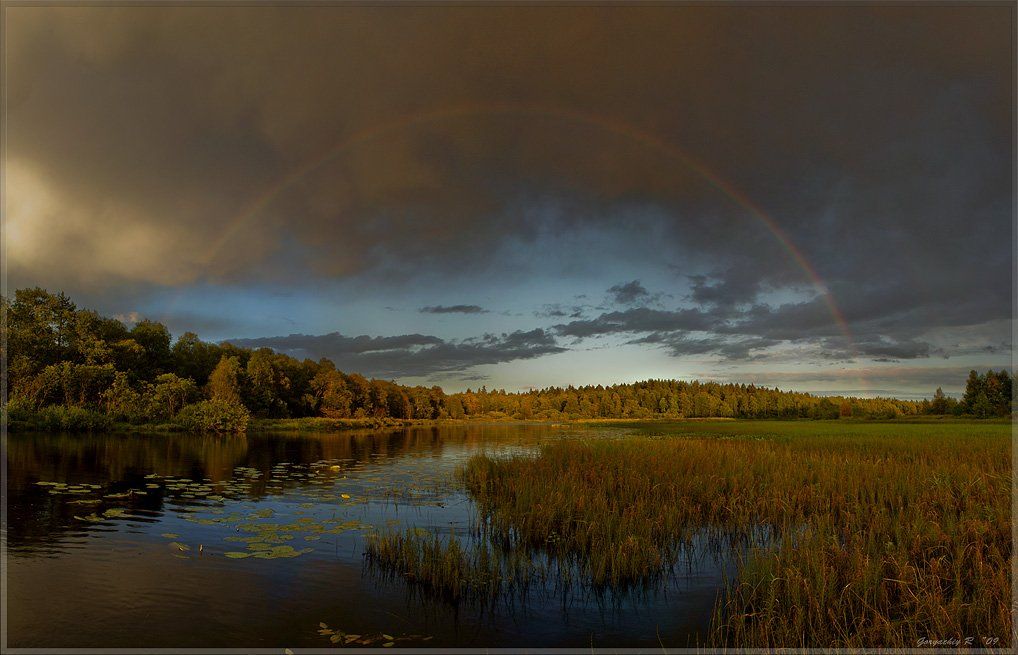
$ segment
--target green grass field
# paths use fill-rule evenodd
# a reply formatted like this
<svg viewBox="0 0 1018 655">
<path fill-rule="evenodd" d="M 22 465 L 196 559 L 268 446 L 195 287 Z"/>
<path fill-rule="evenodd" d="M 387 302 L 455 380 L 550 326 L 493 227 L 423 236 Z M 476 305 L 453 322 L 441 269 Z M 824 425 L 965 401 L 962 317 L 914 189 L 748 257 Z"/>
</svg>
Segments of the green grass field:
<svg viewBox="0 0 1018 655">
<path fill-rule="evenodd" d="M 546 570 L 525 566 L 525 561 L 559 561 L 592 588 L 620 589 L 647 583 L 662 575 L 695 536 L 709 534 L 714 548 L 751 544 L 740 556 L 738 571 L 720 597 L 707 644 L 737 647 L 914 647 L 923 639 L 974 638 L 974 644 L 1008 645 L 1011 633 L 1011 425 L 968 421 L 904 423 L 846 422 L 702 421 L 667 423 L 636 423 L 620 438 L 560 439 L 542 447 L 537 456 L 475 457 L 464 468 L 461 479 L 479 508 L 479 536 L 471 551 L 456 544 L 410 533 L 383 535 L 369 545 L 369 559 L 381 566 L 400 571 L 446 595 L 460 595 L 465 581 L 488 595 L 502 593 Z"/>
</svg>

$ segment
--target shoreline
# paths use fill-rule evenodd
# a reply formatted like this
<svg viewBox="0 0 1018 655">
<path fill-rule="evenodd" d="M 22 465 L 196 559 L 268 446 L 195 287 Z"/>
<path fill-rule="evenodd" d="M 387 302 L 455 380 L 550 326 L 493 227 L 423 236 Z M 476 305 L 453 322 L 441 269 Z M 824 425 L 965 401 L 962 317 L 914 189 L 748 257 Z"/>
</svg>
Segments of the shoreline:
<svg viewBox="0 0 1018 655">
<path fill-rule="evenodd" d="M 665 416 L 641 418 L 625 418 L 525 419 L 491 416 L 457 419 L 446 418 L 440 419 L 346 418 L 307 417 L 279 419 L 252 418 L 244 432 L 233 433 L 221 432 L 195 432 L 175 423 L 160 423 L 140 424 L 118 423 L 91 429 L 73 430 L 55 430 L 22 421 L 9 422 L 5 427 L 7 433 L 58 433 L 62 432 L 132 434 L 159 433 L 236 435 L 251 433 L 296 432 L 338 432 L 364 430 L 393 430 L 430 427 L 446 427 L 480 425 L 546 425 L 550 427 L 585 426 L 591 427 L 683 423 L 735 423 L 751 421 L 774 422 L 864 424 L 890 423 L 941 424 L 1010 424 L 1015 420 L 1011 417 L 980 418 L 948 415 L 933 415 L 890 418 L 855 418 L 821 419 L 774 417 L 762 418 L 700 417 Z"/>
</svg>

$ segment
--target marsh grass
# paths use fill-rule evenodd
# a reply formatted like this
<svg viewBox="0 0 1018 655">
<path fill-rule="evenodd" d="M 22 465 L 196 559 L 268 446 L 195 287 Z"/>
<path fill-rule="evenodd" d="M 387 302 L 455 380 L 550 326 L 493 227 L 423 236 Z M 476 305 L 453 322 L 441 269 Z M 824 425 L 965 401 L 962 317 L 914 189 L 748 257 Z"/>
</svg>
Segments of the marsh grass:
<svg viewBox="0 0 1018 655">
<path fill-rule="evenodd" d="M 1009 638 L 1011 578 L 1011 462 L 1007 426 L 821 426 L 805 424 L 710 427 L 714 434 L 675 438 L 633 437 L 619 440 L 563 441 L 544 447 L 538 457 L 472 458 L 462 476 L 492 537 L 527 548 L 546 548 L 582 562 L 591 583 L 613 586 L 654 576 L 694 531 L 705 529 L 725 539 L 743 540 L 754 548 L 741 556 L 740 573 L 720 600 L 711 637 L 712 645 L 759 646 L 914 646 L 919 638 Z M 753 435 L 753 429 L 772 433 L 764 439 Z"/>
<path fill-rule="evenodd" d="M 739 570 L 719 599 L 709 639 L 713 646 L 915 646 L 919 638 L 998 638 L 1006 646 L 1011 635 L 1010 449 L 1006 425 L 736 423 L 646 428 L 663 434 L 586 441 L 567 438 L 542 447 L 537 456 L 473 457 L 462 471 L 462 480 L 478 505 L 478 538 L 470 549 L 455 541 L 409 534 L 378 536 L 369 547 L 369 559 L 447 597 L 502 594 L 508 588 L 503 568 L 507 553 L 522 568 L 507 579 L 534 581 L 524 562 L 541 556 L 571 565 L 587 585 L 614 590 L 653 581 L 669 569 L 697 535 L 709 534 L 711 549 L 741 547 Z"/>
<path fill-rule="evenodd" d="M 484 541 L 467 541 L 465 546 L 454 533 L 444 537 L 417 529 L 368 535 L 366 557 L 368 564 L 391 577 L 403 577 L 410 586 L 420 590 L 426 595 L 457 603 L 462 600 L 471 600 L 486 603 L 525 597 L 532 584 L 544 582 L 549 571 L 527 552 L 519 550 L 508 553 L 498 552 Z"/>
</svg>

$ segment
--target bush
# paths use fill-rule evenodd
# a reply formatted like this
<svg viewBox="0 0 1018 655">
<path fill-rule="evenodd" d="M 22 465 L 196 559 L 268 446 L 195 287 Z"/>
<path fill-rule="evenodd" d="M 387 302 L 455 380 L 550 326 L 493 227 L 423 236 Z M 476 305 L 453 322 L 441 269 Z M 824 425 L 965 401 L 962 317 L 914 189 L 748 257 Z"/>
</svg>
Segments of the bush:
<svg viewBox="0 0 1018 655">
<path fill-rule="evenodd" d="M 196 432 L 228 432 L 232 433 L 245 432 L 250 418 L 249 412 L 242 404 L 220 400 L 207 400 L 185 406 L 176 416 L 176 422 L 189 431 Z"/>
<path fill-rule="evenodd" d="M 35 414 L 35 409 L 32 402 L 25 398 L 16 396 L 9 398 L 7 403 L 3 406 L 3 418 L 10 423 L 23 423 L 31 420 Z"/>
<path fill-rule="evenodd" d="M 158 376 L 146 395 L 147 405 L 147 417 L 159 420 L 169 420 L 189 403 L 200 397 L 197 387 L 191 378 L 181 378 L 174 374 L 169 373 Z"/>
<path fill-rule="evenodd" d="M 116 421 L 131 423 L 145 423 L 148 417 L 145 410 L 146 400 L 142 393 L 133 388 L 128 375 L 123 372 L 117 372 L 113 384 L 102 394 L 102 402 L 107 414 Z"/>
<path fill-rule="evenodd" d="M 111 364 L 99 365 L 85 365 L 66 362 L 47 366 L 36 376 L 25 384 L 20 395 L 34 402 L 37 407 L 50 405 L 81 406 L 98 404 L 101 400 L 103 393 L 114 383 L 116 371 Z"/>
<path fill-rule="evenodd" d="M 86 432 L 107 430 L 111 428 L 113 423 L 112 419 L 106 415 L 99 412 L 75 406 L 50 405 L 42 408 L 28 418 L 26 428 L 34 430 L 47 431 Z"/>
</svg>

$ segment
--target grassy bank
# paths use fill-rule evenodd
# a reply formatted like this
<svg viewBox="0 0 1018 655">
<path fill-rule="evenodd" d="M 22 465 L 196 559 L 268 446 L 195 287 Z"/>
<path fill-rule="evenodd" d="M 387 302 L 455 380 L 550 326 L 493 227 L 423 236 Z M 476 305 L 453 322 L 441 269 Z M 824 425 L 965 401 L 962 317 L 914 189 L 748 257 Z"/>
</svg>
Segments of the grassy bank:
<svg viewBox="0 0 1018 655">
<path fill-rule="evenodd" d="M 462 471 L 465 485 L 479 506 L 482 549 L 493 546 L 519 560 L 520 552 L 570 563 L 590 586 L 617 589 L 660 577 L 695 534 L 713 533 L 717 549 L 728 543 L 753 543 L 718 605 L 709 640 L 714 646 L 914 647 L 920 638 L 998 639 L 1006 645 L 1011 635 L 1011 466 L 1009 425 L 980 423 L 748 422 L 639 424 L 636 436 L 615 439 L 561 440 L 542 447 L 539 456 L 474 457 Z M 378 558 L 447 593 L 448 580 L 463 580 L 459 572 L 444 577 L 432 569 L 449 554 L 438 542 L 387 536 L 373 546 Z M 499 577 L 497 558 L 458 553 L 454 560 L 477 580 Z"/>
<path fill-rule="evenodd" d="M 184 425 L 174 421 L 154 423 L 130 423 L 114 421 L 101 413 L 84 410 L 78 411 L 74 408 L 58 408 L 60 411 L 40 412 L 34 415 L 10 421 L 8 425 L 9 432 L 105 432 L 142 434 L 152 432 L 192 432 Z M 384 418 L 346 419 L 332 419 L 316 417 L 291 419 L 251 419 L 247 424 L 245 432 L 330 432 L 371 429 L 394 429 L 435 425 L 452 425 L 468 422 L 459 420 L 407 420 Z"/>
<path fill-rule="evenodd" d="M 156 423 L 129 423 L 115 420 L 102 413 L 78 408 L 54 406 L 31 414 L 23 413 L 15 419 L 7 421 L 9 432 L 103 432 L 126 433 L 167 432 L 195 432 L 176 420 Z M 252 418 L 247 422 L 245 432 L 335 432 L 352 430 L 393 429 L 416 427 L 463 425 L 483 423 L 521 423 L 522 421 L 497 420 L 485 418 L 469 419 L 396 419 L 385 417 L 379 418 L 335 419 L 320 417 L 304 417 L 288 419 L 264 419 Z"/>
<path fill-rule="evenodd" d="M 382 418 L 334 419 L 320 417 L 305 417 L 288 419 L 253 419 L 248 426 L 248 431 L 260 432 L 282 432 L 289 431 L 312 432 L 329 432 L 358 429 L 375 429 L 398 428 L 436 424 L 436 421 L 424 420 Z"/>
<path fill-rule="evenodd" d="M 223 432 L 330 432 L 371 429 L 395 429 L 413 427 L 464 425 L 490 423 L 548 424 L 555 426 L 577 425 L 595 427 L 607 426 L 628 428 L 650 434 L 704 433 L 753 434 L 760 430 L 759 425 L 781 425 L 780 433 L 787 436 L 798 432 L 813 435 L 830 431 L 839 432 L 849 425 L 883 426 L 889 423 L 938 425 L 953 424 L 971 425 L 1010 424 L 1009 418 L 978 419 L 969 417 L 941 416 L 916 416 L 880 421 L 865 418 L 828 420 L 805 419 L 787 420 L 772 419 L 682 418 L 539 420 L 511 419 L 501 412 L 456 419 L 397 419 L 388 417 L 350 418 L 305 417 L 299 418 L 250 418 L 243 421 L 243 425 Z M 131 433 L 160 432 L 194 432 L 211 431 L 198 429 L 178 416 L 166 421 L 139 423 L 120 420 L 96 410 L 72 406 L 53 405 L 32 411 L 3 412 L 10 432 L 100 432 Z"/>
</svg>

